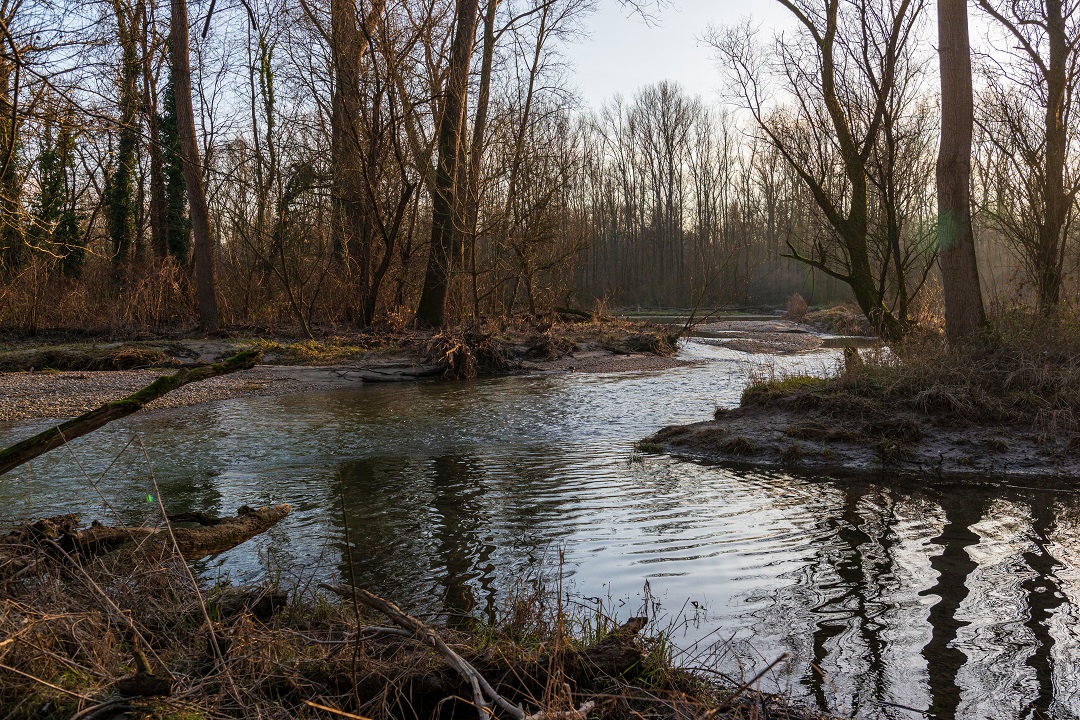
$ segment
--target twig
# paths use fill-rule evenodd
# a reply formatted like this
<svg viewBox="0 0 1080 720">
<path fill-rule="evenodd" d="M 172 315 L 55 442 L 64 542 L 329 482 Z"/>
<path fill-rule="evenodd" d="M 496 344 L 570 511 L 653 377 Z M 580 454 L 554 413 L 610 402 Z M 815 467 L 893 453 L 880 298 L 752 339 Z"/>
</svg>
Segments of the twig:
<svg viewBox="0 0 1080 720">
<path fill-rule="evenodd" d="M 54 540 L 46 540 L 45 543 L 61 554 L 70 565 L 75 567 L 91 587 L 100 595 L 119 617 L 123 618 L 139 641 L 153 654 L 158 663 L 164 667 L 164 663 L 158 655 L 151 644 L 145 638 L 129 615 L 125 613 L 76 560 Z"/>
<path fill-rule="evenodd" d="M 353 720 L 370 720 L 372 719 L 359 715 L 350 713 L 327 706 L 316 703 L 309 700 L 305 700 L 304 703 L 309 706 L 314 708 L 320 710 Z"/>
<path fill-rule="evenodd" d="M 352 552 L 352 546 L 349 529 L 348 516 L 345 500 L 345 495 L 343 474 L 338 472 L 338 484 L 344 534 L 346 567 L 348 568 L 350 585 L 353 589 L 352 598 L 352 603 L 356 625 L 359 630 L 360 624 L 360 612 L 355 588 L 356 584 L 354 575 L 355 569 Z M 357 681 L 357 671 L 359 655 L 359 640 L 357 636 L 352 646 L 351 669 L 351 675 L 355 704 L 360 705 L 359 685 Z"/>
<path fill-rule="evenodd" d="M 129 701 L 124 698 L 115 698 L 77 712 L 70 717 L 69 720 L 90 720 L 107 711 L 114 711 L 118 713 L 128 712 L 133 709 Z"/>
<path fill-rule="evenodd" d="M 588 700 L 576 709 L 555 712 L 543 711 L 527 716 L 525 720 L 584 720 L 587 714 L 597 707 L 595 700 Z"/>
<path fill-rule="evenodd" d="M 360 588 L 343 588 L 325 584 L 320 586 L 345 598 L 352 597 L 354 593 L 359 602 L 380 612 L 405 629 L 411 632 L 413 636 L 434 646 L 457 672 L 470 684 L 480 720 L 489 720 L 492 714 L 490 709 L 493 702 L 501 707 L 517 720 L 526 720 L 526 715 L 523 709 L 513 705 L 499 695 L 471 664 L 446 645 L 444 641 L 420 620 L 405 613 L 393 603 Z"/>
<path fill-rule="evenodd" d="M 492 705 L 496 705 L 508 713 L 516 720 L 584 720 L 585 716 L 596 707 L 595 701 L 591 700 L 584 703 L 576 710 L 554 712 L 542 711 L 532 714 L 526 714 L 523 708 L 512 704 L 500 695 L 474 667 L 446 644 L 435 632 L 418 619 L 405 613 L 397 605 L 360 588 L 343 588 L 327 584 L 321 584 L 322 588 L 347 599 L 355 596 L 359 602 L 381 613 L 406 630 L 414 637 L 433 646 L 461 676 L 469 682 L 473 692 L 473 700 L 481 720 L 489 720 L 493 716 Z"/>
<path fill-rule="evenodd" d="M 706 714 L 707 717 L 728 709 L 732 706 L 735 699 L 752 686 L 774 667 L 790 657 L 789 653 L 784 653 L 773 661 L 748 681 L 744 683 L 733 691 L 727 699 L 713 710 Z"/>
<path fill-rule="evenodd" d="M 0 669 L 6 670 L 12 672 L 48 687 L 61 692 L 87 701 L 93 701 L 92 697 L 66 689 L 48 682 L 35 676 L 4 664 L 0 663 Z"/>
<path fill-rule="evenodd" d="M 203 616 L 207 624 L 210 642 L 213 648 L 216 660 L 220 663 L 234 697 L 238 704 L 243 707 L 243 702 L 239 690 L 234 681 L 219 645 L 213 623 L 210 618 L 201 590 L 178 544 L 161 497 L 161 493 L 145 446 L 140 435 L 137 440 L 144 455 L 154 488 L 155 495 L 171 541 L 197 596 Z M 165 672 L 172 674 L 166 667 Z"/>
</svg>

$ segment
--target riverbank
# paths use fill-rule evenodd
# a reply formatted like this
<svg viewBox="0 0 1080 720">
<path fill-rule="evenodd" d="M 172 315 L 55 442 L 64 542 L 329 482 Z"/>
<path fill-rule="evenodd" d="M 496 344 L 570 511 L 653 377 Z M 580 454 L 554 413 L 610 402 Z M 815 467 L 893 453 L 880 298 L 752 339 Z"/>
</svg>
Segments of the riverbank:
<svg viewBox="0 0 1080 720">
<path fill-rule="evenodd" d="M 346 717 L 405 720 L 490 717 L 529 720 L 639 719 L 782 717 L 805 719 L 825 717 L 756 690 L 757 678 L 718 680 L 705 671 L 676 666 L 672 635 L 648 616 L 615 619 L 601 600 L 570 602 L 558 578 L 541 575 L 521 580 L 492 619 L 452 615 L 425 621 L 372 594 L 343 586 L 282 580 L 255 588 L 194 582 L 185 564 L 191 553 L 205 554 L 204 543 L 189 543 L 190 535 L 215 531 L 212 519 L 190 514 L 173 518 L 167 528 L 79 528 L 78 518 L 70 515 L 38 521 L 0 537 L 0 705 L 12 719 L 208 718 L 212 717 L 315 718 Z M 243 509 L 231 522 L 260 513 L 270 519 L 247 536 L 273 525 L 275 508 Z"/>
<path fill-rule="evenodd" d="M 718 410 L 711 421 L 668 427 L 642 442 L 640 447 L 711 462 L 867 475 L 898 473 L 951 477 L 1080 478 L 1080 324 L 1074 317 L 1036 318 L 1018 313 L 997 317 L 990 328 L 963 343 L 949 346 L 938 335 L 916 335 L 890 349 L 880 348 L 862 352 L 849 347 L 835 376 L 825 378 L 761 373 L 744 392 L 739 408 Z"/>
<path fill-rule="evenodd" d="M 263 365 L 181 388 L 149 405 L 148 409 L 186 406 L 235 397 L 284 395 L 323 391 L 370 382 L 389 382 L 441 377 L 469 377 L 488 374 L 583 372 L 603 373 L 676 368 L 688 363 L 674 358 L 676 338 L 663 326 L 612 319 L 587 320 L 575 321 L 516 321 L 434 333 L 410 330 L 331 335 L 316 340 L 239 336 L 231 337 L 166 337 L 133 341 L 104 339 L 90 342 L 69 337 L 10 339 L 0 345 L 0 422 L 74 416 L 131 393 L 178 367 L 213 362 L 250 347 L 263 351 Z"/>
</svg>

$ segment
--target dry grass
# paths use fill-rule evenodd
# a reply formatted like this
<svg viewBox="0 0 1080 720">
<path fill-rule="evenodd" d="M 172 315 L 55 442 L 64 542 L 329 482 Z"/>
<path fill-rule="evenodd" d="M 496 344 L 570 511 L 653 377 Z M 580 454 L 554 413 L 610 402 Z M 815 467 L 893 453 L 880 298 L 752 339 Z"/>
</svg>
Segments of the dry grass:
<svg viewBox="0 0 1080 720">
<path fill-rule="evenodd" d="M 43 331 L 56 330 L 99 333 L 106 332 L 129 334 L 196 325 L 193 293 L 185 269 L 170 261 L 134 270 L 122 289 L 113 290 L 113 269 L 109 263 L 93 257 L 87 264 L 80 278 L 68 278 L 58 275 L 53 263 L 35 256 L 18 272 L 0 282 L 0 328 L 33 334 Z"/>
<path fill-rule="evenodd" d="M 20 576 L 0 567 L 0 693 L 0 706 L 10 720 L 88 717 L 98 709 L 119 712 L 126 709 L 138 717 L 198 720 L 223 717 L 298 718 L 334 717 L 318 706 L 375 719 L 477 717 L 468 688 L 429 645 L 378 629 L 390 623 L 297 584 L 284 594 L 280 585 L 253 591 L 220 586 L 194 588 L 181 559 L 128 553 L 122 561 L 58 558 L 43 545 L 26 545 L 19 556 Z M 601 606 L 566 605 L 562 588 L 533 579 L 510 594 L 493 625 L 475 619 L 455 630 L 438 630 L 444 641 L 481 671 L 504 696 L 530 710 L 566 711 L 588 697 L 600 701 L 596 716 L 620 719 L 703 717 L 757 718 L 765 706 L 778 707 L 778 699 L 758 695 L 751 687 L 724 690 L 700 676 L 676 668 L 669 638 L 653 626 L 635 638 L 620 638 L 617 624 Z M 642 658 L 627 677 L 607 675 L 593 667 L 581 668 L 582 649 L 606 643 L 632 642 Z M 173 678 L 167 697 L 128 697 L 120 691 L 139 671 L 140 662 L 153 676 Z"/>
<path fill-rule="evenodd" d="M 742 398 L 745 405 L 778 403 L 821 410 L 837 416 L 872 417 L 900 408 L 939 418 L 951 418 L 973 423 L 1011 423 L 1040 429 L 1074 431 L 1080 427 L 1080 316 L 1072 310 L 1053 317 L 1035 316 L 1018 310 L 998 313 L 986 329 L 958 344 L 949 344 L 937 333 L 915 333 L 890 349 L 880 348 L 861 353 L 861 362 L 845 362 L 833 378 L 763 376 L 755 379 Z"/>
<path fill-rule="evenodd" d="M 861 309 L 854 305 L 838 305 L 826 309 L 816 310 L 804 313 L 801 319 L 805 322 L 833 335 L 852 336 L 869 336 L 874 335 L 873 330 Z"/>
</svg>

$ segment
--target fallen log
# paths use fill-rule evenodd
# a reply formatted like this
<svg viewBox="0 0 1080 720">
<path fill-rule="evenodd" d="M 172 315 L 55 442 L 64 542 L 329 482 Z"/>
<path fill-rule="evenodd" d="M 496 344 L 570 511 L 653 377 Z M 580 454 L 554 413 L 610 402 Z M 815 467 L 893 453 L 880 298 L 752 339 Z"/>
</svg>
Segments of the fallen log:
<svg viewBox="0 0 1080 720">
<path fill-rule="evenodd" d="M 138 547 L 143 553 L 171 553 L 174 547 L 165 529 L 153 527 L 114 527 L 95 522 L 88 528 L 78 529 L 78 516 L 64 515 L 31 523 L 0 538 L 0 561 L 14 559 L 36 545 L 48 549 L 55 546 L 63 552 L 52 553 L 61 556 L 66 553 L 83 557 L 98 557 Z M 209 520 L 208 516 L 199 514 L 205 522 L 194 528 L 174 527 L 173 532 L 181 556 L 188 562 L 226 551 L 268 530 L 289 514 L 291 508 L 287 503 L 255 509 L 245 506 L 240 508 L 236 516 Z M 23 563 L 0 562 L 0 575 L 9 575 L 23 567 Z"/>
<path fill-rule="evenodd" d="M 108 403 L 96 409 L 49 429 L 0 451 L 0 475 L 76 438 L 87 434 L 115 420 L 120 419 L 140 410 L 147 404 L 184 385 L 254 367 L 262 353 L 252 350 L 239 353 L 220 363 L 182 370 L 171 375 L 159 377 L 148 386 L 125 398 Z"/>
<path fill-rule="evenodd" d="M 572 322 L 590 322 L 595 318 L 592 313 L 578 309 L 567 307 L 557 307 L 553 310 L 560 320 Z"/>
<path fill-rule="evenodd" d="M 219 553 L 236 546 L 268 530 L 288 515 L 291 511 L 291 507 L 288 503 L 255 509 L 246 506 L 240 507 L 236 516 L 220 519 L 212 524 L 194 528 L 173 528 L 173 533 L 182 556 L 189 561 Z"/>
<path fill-rule="evenodd" d="M 428 366 L 421 365 L 403 366 L 361 367 L 357 372 L 361 380 L 366 383 L 382 383 L 405 382 L 434 377 L 438 377 L 444 374 L 448 368 L 446 362 Z"/>
</svg>

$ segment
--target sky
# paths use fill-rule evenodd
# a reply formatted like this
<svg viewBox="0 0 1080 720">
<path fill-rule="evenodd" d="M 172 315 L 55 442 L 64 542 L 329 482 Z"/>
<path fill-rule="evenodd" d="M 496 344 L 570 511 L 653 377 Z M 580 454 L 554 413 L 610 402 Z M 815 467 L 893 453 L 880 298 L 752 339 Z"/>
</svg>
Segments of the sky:
<svg viewBox="0 0 1080 720">
<path fill-rule="evenodd" d="M 767 0 L 671 0 L 669 5 L 654 13 L 656 22 L 651 26 L 614 0 L 599 0 L 597 11 L 587 19 L 586 29 L 590 36 L 566 48 L 566 53 L 573 60 L 575 81 L 585 103 L 597 107 L 617 92 L 629 97 L 641 86 L 666 79 L 676 80 L 691 93 L 710 99 L 716 99 L 720 78 L 710 48 L 701 40 L 710 24 L 719 27 L 735 24 L 749 16 L 765 30 L 790 24 L 790 15 L 777 3 Z"/>
<path fill-rule="evenodd" d="M 776 29 L 794 29 L 794 19 L 776 0 L 668 0 L 667 6 L 655 13 L 655 23 L 651 26 L 614 0 L 597 0 L 597 10 L 584 22 L 588 36 L 564 49 L 573 63 L 574 81 L 586 105 L 597 107 L 618 92 L 629 98 L 642 86 L 664 80 L 676 80 L 691 93 L 707 100 L 717 100 L 721 76 L 711 50 L 702 40 L 709 26 L 723 27 L 737 24 L 748 17 L 761 27 L 765 39 Z M 992 31 L 987 19 L 969 8 L 972 47 L 986 47 L 985 39 Z M 926 28 L 929 42 L 936 36 L 934 7 L 928 6 L 925 12 L 931 25 Z"/>
</svg>

